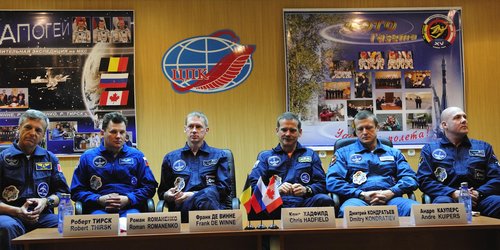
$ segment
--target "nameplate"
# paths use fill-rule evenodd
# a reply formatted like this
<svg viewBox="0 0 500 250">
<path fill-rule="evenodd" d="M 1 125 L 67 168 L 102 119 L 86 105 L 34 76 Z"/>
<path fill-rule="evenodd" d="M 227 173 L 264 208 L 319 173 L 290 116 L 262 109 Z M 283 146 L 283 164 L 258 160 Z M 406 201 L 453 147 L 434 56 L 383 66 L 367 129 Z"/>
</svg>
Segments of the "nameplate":
<svg viewBox="0 0 500 250">
<path fill-rule="evenodd" d="M 189 211 L 189 229 L 191 232 L 212 231 L 229 231 L 242 230 L 242 214 L 240 210 L 207 210 L 205 211 Z"/>
<path fill-rule="evenodd" d="M 442 204 L 430 204 L 412 205 L 411 216 L 411 225 L 429 225 L 452 224 L 467 224 L 467 219 L 464 205 L 461 203 L 446 203 Z"/>
<path fill-rule="evenodd" d="M 80 236 L 103 235 L 118 235 L 119 231 L 119 214 L 104 214 L 102 215 L 79 215 L 65 216 L 64 219 L 63 236 Z"/>
<path fill-rule="evenodd" d="M 383 226 L 399 226 L 399 220 L 398 211 L 396 206 L 383 205 L 379 206 L 347 206 L 344 210 L 344 219 L 343 221 L 344 227 L 360 227 Z"/>
<path fill-rule="evenodd" d="M 281 213 L 282 228 L 287 229 L 310 228 L 335 228 L 335 215 L 333 207 L 308 207 L 306 208 L 282 208 Z"/>
<path fill-rule="evenodd" d="M 181 228 L 181 217 L 180 212 L 171 212 L 167 213 L 149 213 L 127 214 L 127 235 L 135 234 L 156 233 L 162 233 L 167 232 L 176 233 L 180 232 Z"/>
</svg>

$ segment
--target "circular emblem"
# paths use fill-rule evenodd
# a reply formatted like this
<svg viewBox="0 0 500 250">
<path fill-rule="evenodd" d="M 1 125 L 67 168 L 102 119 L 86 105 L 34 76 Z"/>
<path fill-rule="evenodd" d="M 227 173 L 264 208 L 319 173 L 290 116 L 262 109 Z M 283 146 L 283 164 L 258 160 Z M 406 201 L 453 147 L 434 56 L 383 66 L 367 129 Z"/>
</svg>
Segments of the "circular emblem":
<svg viewBox="0 0 500 250">
<path fill-rule="evenodd" d="M 441 167 L 437 167 L 435 171 L 434 172 L 435 175 L 438 181 L 443 182 L 445 181 L 447 177 L 447 173 L 445 169 Z"/>
<path fill-rule="evenodd" d="M 310 181 L 310 177 L 309 173 L 305 172 L 303 172 L 300 176 L 301 181 L 305 184 L 309 183 Z"/>
<path fill-rule="evenodd" d="M 5 161 L 7 165 L 12 166 L 17 166 L 19 164 L 19 160 L 14 158 L 12 155 L 8 154 L 6 155 L 4 155 L 4 161 Z"/>
<path fill-rule="evenodd" d="M 107 159 L 102 156 L 97 156 L 93 159 L 93 163 L 94 167 L 101 168 L 105 167 L 106 163 L 107 165 Z"/>
<path fill-rule="evenodd" d="M 2 193 L 2 198 L 8 202 L 14 201 L 18 199 L 19 190 L 16 188 L 17 187 L 12 185 L 5 188 L 4 189 Z"/>
<path fill-rule="evenodd" d="M 132 177 L 131 179 L 131 183 L 132 185 L 136 185 L 137 183 L 137 178 L 136 177 Z"/>
<path fill-rule="evenodd" d="M 353 176 L 353 183 L 359 185 L 360 185 L 367 181 L 367 174 L 361 171 L 357 171 Z"/>
<path fill-rule="evenodd" d="M 49 191 L 49 187 L 47 183 L 45 182 L 40 182 L 42 183 L 38 184 L 37 188 L 37 192 L 40 197 L 46 197 Z"/>
<path fill-rule="evenodd" d="M 162 59 L 162 70 L 165 76 L 171 83 L 175 91 L 185 93 L 189 91 L 199 93 L 215 93 L 231 89 L 241 84 L 247 79 L 251 72 L 253 64 L 251 55 L 255 50 L 255 45 L 243 45 L 239 44 L 239 39 L 233 31 L 227 30 L 222 30 L 207 36 L 192 37 L 184 40 L 171 47 L 164 55 Z"/>
<path fill-rule="evenodd" d="M 172 167 L 174 171 L 178 171 L 176 172 L 183 171 L 186 167 L 186 162 L 183 160 L 179 160 L 175 161 Z"/>
<path fill-rule="evenodd" d="M 267 161 L 269 166 L 271 166 L 275 167 L 280 165 L 281 161 L 280 157 L 276 156 L 273 156 L 269 157 Z"/>
<path fill-rule="evenodd" d="M 447 155 L 445 151 L 441 149 L 437 149 L 432 152 L 432 154 L 433 158 L 437 160 L 441 160 L 445 159 Z"/>
<path fill-rule="evenodd" d="M 431 16 L 425 20 L 422 29 L 423 40 L 430 44 L 433 48 L 440 49 L 446 48 L 451 45 L 452 45 L 457 35 L 455 26 L 452 19 L 445 15 L 437 14 Z"/>
<path fill-rule="evenodd" d="M 98 190 L 101 186 L 102 188 L 102 183 L 101 178 L 95 175 L 93 175 L 90 180 L 90 187 L 94 190 Z"/>
<path fill-rule="evenodd" d="M 357 163 L 361 162 L 363 158 L 362 159 L 362 155 L 358 154 L 354 154 L 350 156 L 350 158 L 353 163 Z"/>
</svg>

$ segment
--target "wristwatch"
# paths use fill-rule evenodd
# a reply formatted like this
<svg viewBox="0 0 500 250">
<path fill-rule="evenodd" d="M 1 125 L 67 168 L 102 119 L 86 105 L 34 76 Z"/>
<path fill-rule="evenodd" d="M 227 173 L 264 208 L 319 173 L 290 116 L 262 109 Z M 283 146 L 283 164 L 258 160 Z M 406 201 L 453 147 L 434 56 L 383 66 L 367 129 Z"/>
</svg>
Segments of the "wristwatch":
<svg viewBox="0 0 500 250">
<path fill-rule="evenodd" d="M 365 198 L 363 194 L 361 192 L 358 197 L 359 199 L 364 200 Z"/>
<path fill-rule="evenodd" d="M 307 197 L 311 197 L 313 195 L 312 190 L 308 185 L 306 188 L 306 195 Z"/>
<path fill-rule="evenodd" d="M 49 197 L 45 198 L 47 199 L 47 202 L 46 203 L 47 207 L 52 208 L 54 208 L 55 200 L 53 198 Z"/>
</svg>

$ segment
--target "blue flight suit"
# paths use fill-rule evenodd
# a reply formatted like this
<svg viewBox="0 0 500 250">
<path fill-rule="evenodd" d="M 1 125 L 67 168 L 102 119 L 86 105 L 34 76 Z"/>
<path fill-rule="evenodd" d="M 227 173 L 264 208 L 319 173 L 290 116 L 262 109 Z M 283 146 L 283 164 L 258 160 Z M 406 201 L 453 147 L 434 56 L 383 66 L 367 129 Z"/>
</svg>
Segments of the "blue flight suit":
<svg viewBox="0 0 500 250">
<path fill-rule="evenodd" d="M 228 158 L 223 150 L 211 147 L 205 142 L 195 156 L 190 148 L 187 144 L 182 148 L 173 151 L 165 155 L 162 165 L 161 180 L 158 190 L 158 196 L 160 200 L 164 200 L 164 193 L 175 186 L 176 180 L 178 182 L 182 180 L 184 187 L 178 191 L 187 192 L 194 192 L 195 194 L 178 206 L 173 202 L 167 202 L 169 211 L 181 211 L 182 222 L 188 222 L 188 212 L 191 210 L 216 210 L 228 208 L 226 203 L 229 198 L 231 181 L 229 177 Z"/>
<path fill-rule="evenodd" d="M 84 209 L 83 213 L 99 214 L 106 213 L 101 205 L 97 204 L 100 196 L 112 193 L 117 193 L 128 197 L 130 204 L 119 211 L 120 216 L 126 216 L 127 213 L 138 213 L 145 206 L 147 199 L 153 197 L 158 184 L 155 179 L 144 154 L 135 148 L 124 145 L 116 157 L 101 144 L 99 147 L 87 150 L 81 155 L 79 163 L 74 173 L 71 185 L 71 190 L 72 200 L 82 202 Z"/>
<path fill-rule="evenodd" d="M 27 198 L 45 198 L 55 194 L 60 197 L 60 193 L 69 193 L 69 189 L 56 156 L 50 152 L 41 147 L 37 146 L 32 154 L 29 158 L 21 151 L 16 142 L 11 146 L 0 153 L 0 193 L 1 191 L 0 203 L 4 203 L 13 206 L 20 207 L 25 203 Z M 37 228 L 57 227 L 58 221 L 58 216 L 54 214 L 53 209 L 46 208 L 40 215 L 38 222 L 34 224 L 26 223 L 16 217 L 12 217 L 9 215 L 0 214 L 0 229 L 8 233 L 7 240 L 10 247 L 10 240 L 22 235 Z"/>
<path fill-rule="evenodd" d="M 422 148 L 420 161 L 417 176 L 422 191 L 433 198 L 433 203 L 449 203 L 454 202 L 450 195 L 459 188 L 461 182 L 468 182 L 469 188 L 473 188 L 480 193 L 479 202 L 476 209 L 480 211 L 482 215 L 500 218 L 500 165 L 491 145 L 483 141 L 476 140 L 465 137 L 461 144 L 457 148 L 445 137 L 437 141 L 429 143 Z"/>
<path fill-rule="evenodd" d="M 396 195 L 385 204 L 389 205 L 397 205 L 399 216 L 409 216 L 411 212 L 411 206 L 418 203 L 414 200 L 403 198 L 403 194 L 416 190 L 418 186 L 415 173 L 399 150 L 382 144 L 378 139 L 377 146 L 373 152 L 363 146 L 361 142 L 358 140 L 354 143 L 337 150 L 327 173 L 327 187 L 328 191 L 339 195 L 342 200 L 346 200 L 339 209 L 339 217 L 342 217 L 346 206 L 365 206 L 369 204 L 359 198 L 361 192 L 365 191 L 386 190 L 390 190 Z"/>
<path fill-rule="evenodd" d="M 266 150 L 259 153 L 257 160 L 248 178 L 252 186 L 252 190 L 256 189 L 258 179 L 261 177 L 266 186 L 273 175 L 278 175 L 281 179 L 281 183 L 300 184 L 311 189 L 312 193 L 302 197 L 284 194 L 280 194 L 283 203 L 283 207 L 314 207 L 333 206 L 333 200 L 326 194 L 325 177 L 325 172 L 322 167 L 321 162 L 317 153 L 310 149 L 303 146 L 297 142 L 296 148 L 291 157 L 289 157 L 287 152 L 283 151 L 280 144 L 270 150 Z"/>
</svg>

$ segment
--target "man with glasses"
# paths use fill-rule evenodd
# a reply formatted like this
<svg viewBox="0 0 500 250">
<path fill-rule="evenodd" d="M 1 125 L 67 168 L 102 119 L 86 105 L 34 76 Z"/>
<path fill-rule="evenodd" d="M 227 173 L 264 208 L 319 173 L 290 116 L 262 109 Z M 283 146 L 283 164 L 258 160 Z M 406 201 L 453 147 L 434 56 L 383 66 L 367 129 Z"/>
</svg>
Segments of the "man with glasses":
<svg viewBox="0 0 500 250">
<path fill-rule="evenodd" d="M 272 176 L 277 176 L 276 184 L 283 202 L 283 207 L 312 207 L 333 206 L 333 200 L 326 194 L 325 177 L 325 173 L 322 167 L 320 159 L 316 152 L 301 145 L 298 140 L 302 133 L 301 122 L 295 114 L 286 112 L 278 117 L 277 122 L 276 132 L 280 142 L 276 147 L 270 150 L 266 150 L 259 153 L 257 160 L 249 176 L 253 190 L 255 190 L 259 178 L 262 177 L 263 182 L 267 185 Z"/>
<path fill-rule="evenodd" d="M 326 182 L 328 191 L 339 195 L 341 199 L 345 201 L 340 208 L 339 217 L 343 217 L 344 210 L 346 206 L 391 205 L 396 205 L 398 210 L 399 216 L 409 216 L 411 211 L 412 204 L 417 204 L 417 202 L 410 199 L 402 198 L 402 194 L 415 190 L 418 186 L 415 173 L 399 150 L 382 144 L 377 138 L 378 122 L 377 118 L 371 112 L 365 111 L 361 111 L 354 118 L 355 129 L 358 140 L 354 143 L 338 149 L 332 159 L 332 161 L 328 170 Z"/>
<path fill-rule="evenodd" d="M 161 181 L 158 191 L 159 200 L 165 200 L 168 205 L 169 211 L 181 211 L 182 222 L 188 222 L 188 211 L 193 210 L 216 210 L 225 208 L 221 201 L 223 198 L 228 196 L 230 192 L 230 183 L 227 157 L 223 150 L 211 147 L 204 140 L 206 135 L 209 131 L 208 120 L 205 114 L 198 112 L 192 112 L 187 115 L 185 122 L 184 131 L 186 135 L 187 141 L 184 147 L 173 151 L 169 153 L 164 157 L 162 165 Z"/>
</svg>

